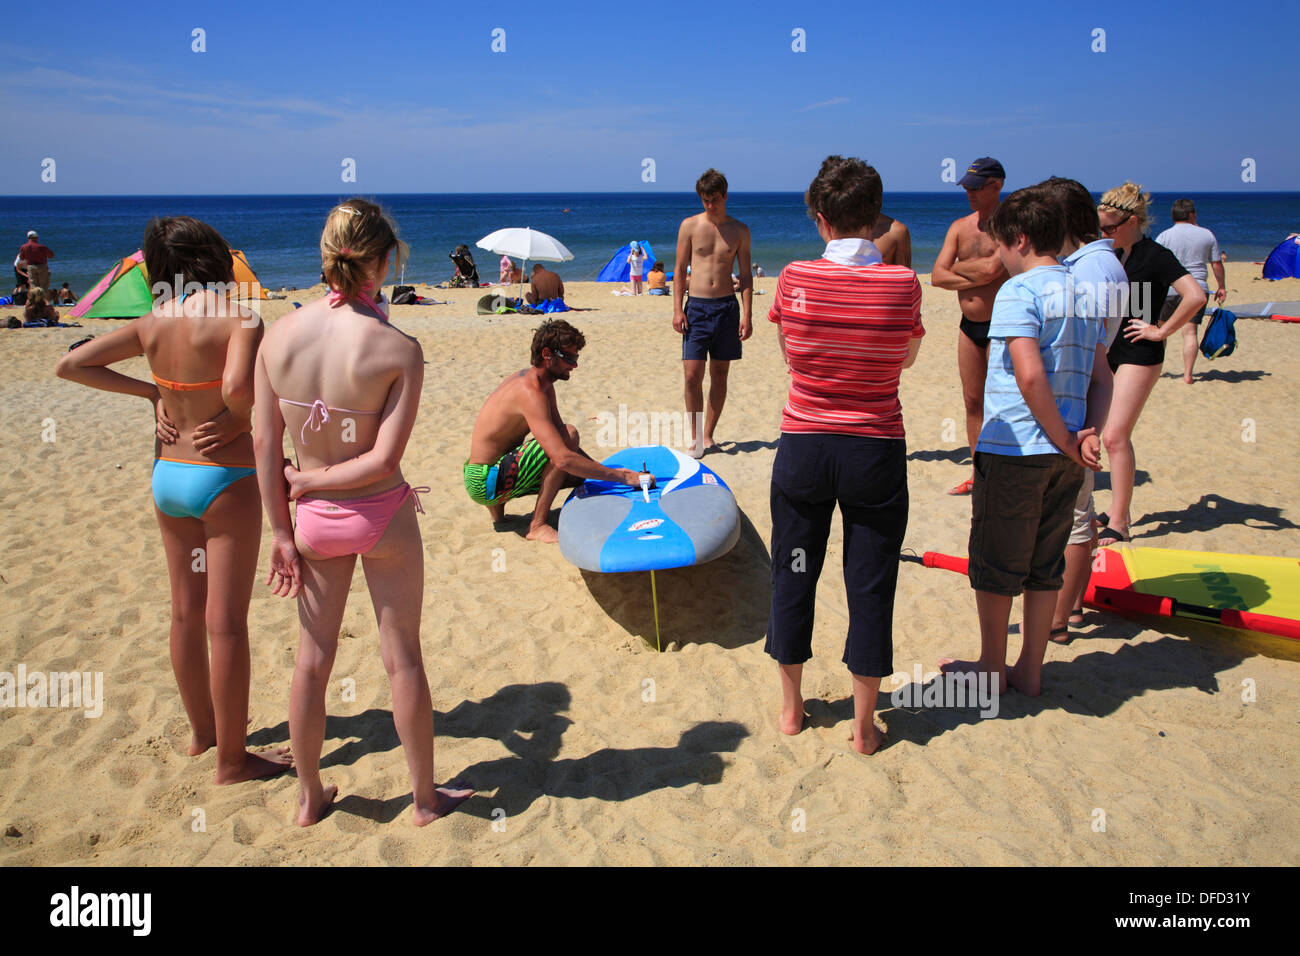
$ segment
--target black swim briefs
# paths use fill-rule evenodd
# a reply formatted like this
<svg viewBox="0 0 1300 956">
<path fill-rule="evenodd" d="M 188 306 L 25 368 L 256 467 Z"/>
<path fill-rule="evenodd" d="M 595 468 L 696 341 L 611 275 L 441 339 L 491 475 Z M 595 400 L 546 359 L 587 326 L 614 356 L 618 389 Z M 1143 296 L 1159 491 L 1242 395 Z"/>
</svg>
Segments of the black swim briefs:
<svg viewBox="0 0 1300 956">
<path fill-rule="evenodd" d="M 990 322 L 975 322 L 963 315 L 959 326 L 961 331 L 978 347 L 987 350 L 989 342 L 989 332 Z"/>
</svg>

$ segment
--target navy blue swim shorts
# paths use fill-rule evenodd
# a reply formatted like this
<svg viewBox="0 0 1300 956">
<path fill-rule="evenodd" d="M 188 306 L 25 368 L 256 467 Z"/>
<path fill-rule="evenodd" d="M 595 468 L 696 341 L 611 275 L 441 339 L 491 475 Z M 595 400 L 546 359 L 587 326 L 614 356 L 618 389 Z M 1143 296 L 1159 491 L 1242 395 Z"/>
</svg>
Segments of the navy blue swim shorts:
<svg viewBox="0 0 1300 956">
<path fill-rule="evenodd" d="M 682 353 L 683 360 L 702 360 L 706 357 L 721 361 L 739 360 L 743 355 L 739 336 L 740 306 L 736 297 L 732 295 L 718 298 L 702 298 L 691 296 L 686 303 L 687 330 L 683 336 Z"/>
</svg>

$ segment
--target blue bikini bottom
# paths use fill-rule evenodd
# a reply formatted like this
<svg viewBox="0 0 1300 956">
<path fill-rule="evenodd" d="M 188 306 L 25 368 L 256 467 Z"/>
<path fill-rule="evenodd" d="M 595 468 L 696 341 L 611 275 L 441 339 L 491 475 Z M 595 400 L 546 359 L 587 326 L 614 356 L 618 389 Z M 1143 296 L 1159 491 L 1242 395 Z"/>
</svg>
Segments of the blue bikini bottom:
<svg viewBox="0 0 1300 956">
<path fill-rule="evenodd" d="M 200 518 L 215 499 L 234 482 L 257 472 L 254 468 L 177 461 L 166 459 L 155 459 L 152 475 L 152 488 L 154 500 L 159 510 L 172 517 Z"/>
</svg>

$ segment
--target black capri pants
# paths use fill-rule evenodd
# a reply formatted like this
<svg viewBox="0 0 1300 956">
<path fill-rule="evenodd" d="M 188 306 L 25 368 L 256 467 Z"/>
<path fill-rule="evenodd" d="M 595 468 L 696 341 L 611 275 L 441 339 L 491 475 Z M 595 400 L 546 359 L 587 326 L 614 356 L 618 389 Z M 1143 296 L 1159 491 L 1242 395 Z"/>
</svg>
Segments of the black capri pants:
<svg viewBox="0 0 1300 956">
<path fill-rule="evenodd" d="M 765 650 L 781 664 L 800 664 L 810 659 L 817 583 L 822 570 L 832 515 L 838 503 L 844 532 L 843 567 L 849 614 L 849 625 L 843 659 L 852 675 L 881 678 L 892 673 L 892 621 L 900 552 L 906 529 L 909 505 L 905 440 L 834 434 L 782 433 L 773 467 L 770 496 L 772 527 L 771 558 L 772 599 Z"/>
</svg>

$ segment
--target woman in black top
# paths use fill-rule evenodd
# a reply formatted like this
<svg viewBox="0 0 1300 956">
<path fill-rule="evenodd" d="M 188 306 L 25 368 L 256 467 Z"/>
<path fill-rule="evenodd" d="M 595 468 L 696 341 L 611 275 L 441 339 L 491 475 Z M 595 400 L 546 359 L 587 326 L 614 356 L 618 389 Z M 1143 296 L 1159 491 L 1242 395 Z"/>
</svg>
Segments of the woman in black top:
<svg viewBox="0 0 1300 956">
<path fill-rule="evenodd" d="M 1114 239 L 1115 253 L 1125 268 L 1130 287 L 1126 318 L 1107 355 L 1114 377 L 1113 399 L 1102 435 L 1111 473 L 1112 495 L 1108 526 L 1101 531 L 1098 541 L 1102 546 L 1129 539 L 1129 512 L 1136 470 L 1131 436 L 1139 415 L 1163 367 L 1166 339 L 1181 328 L 1205 304 L 1206 295 L 1170 251 L 1146 236 L 1148 195 L 1132 182 L 1104 194 L 1098 208 L 1102 235 Z M 1158 322 L 1170 286 L 1183 298 L 1178 308 L 1163 325 Z"/>
</svg>

